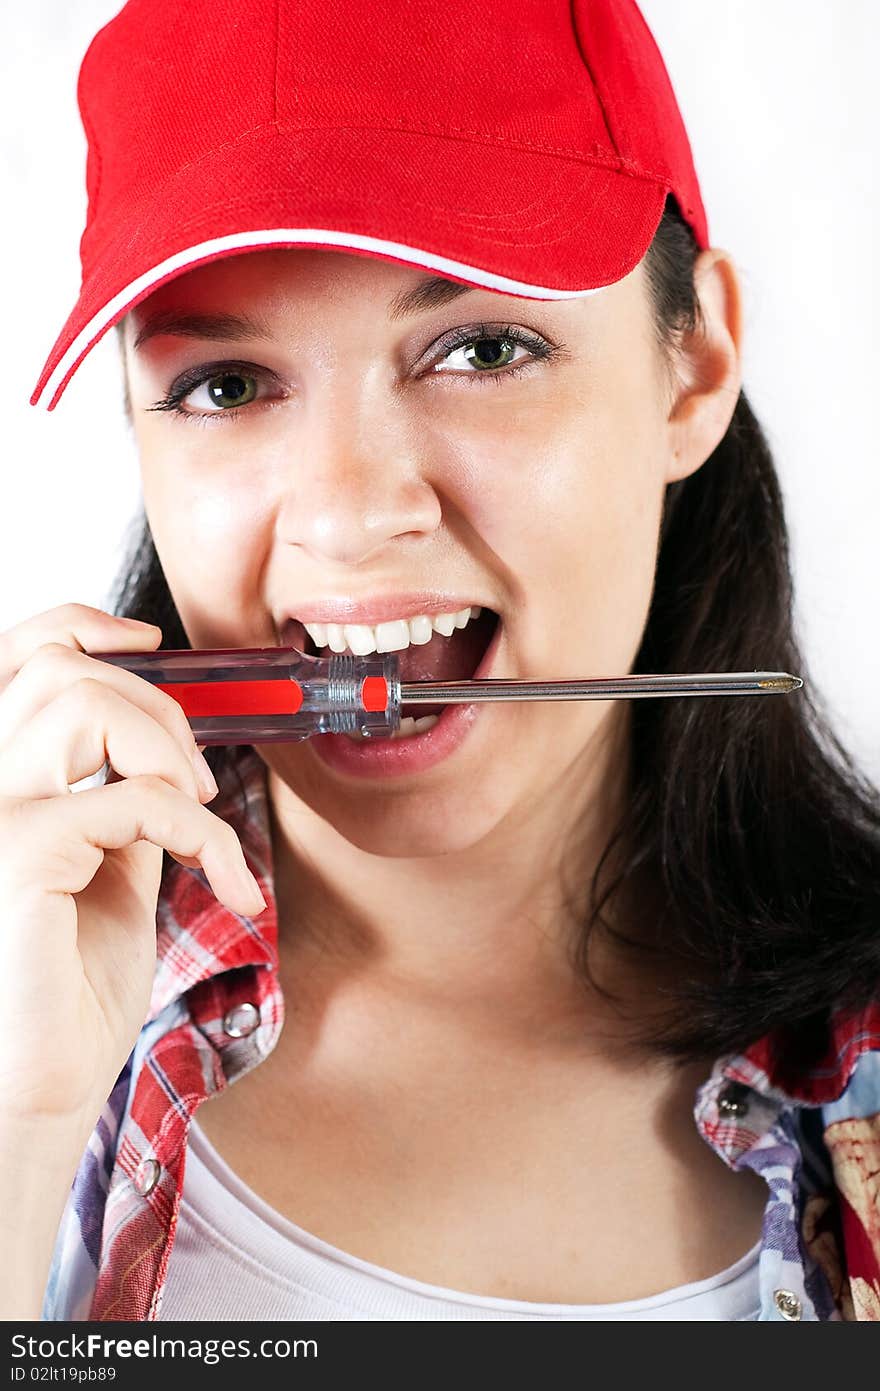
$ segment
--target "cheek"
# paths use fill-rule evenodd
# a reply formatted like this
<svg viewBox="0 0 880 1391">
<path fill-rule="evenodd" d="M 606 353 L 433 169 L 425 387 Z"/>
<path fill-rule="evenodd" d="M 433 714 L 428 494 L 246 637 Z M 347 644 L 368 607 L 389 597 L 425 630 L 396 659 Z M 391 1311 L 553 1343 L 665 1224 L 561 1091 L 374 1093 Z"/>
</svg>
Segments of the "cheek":
<svg viewBox="0 0 880 1391">
<path fill-rule="evenodd" d="M 165 453 L 156 461 L 141 449 L 141 464 L 143 498 L 156 546 L 167 572 L 166 561 L 177 568 L 185 558 L 188 566 L 195 567 L 216 557 L 232 540 L 235 533 L 241 534 L 239 499 L 224 486 L 212 487 L 202 471 L 194 467 L 184 451 Z"/>
<path fill-rule="evenodd" d="M 144 506 L 163 571 L 190 641 L 196 646 L 240 645 L 247 620 L 245 609 L 261 565 L 255 551 L 263 531 L 258 518 L 249 516 L 247 500 L 228 485 L 228 475 L 217 473 L 225 482 L 214 487 L 206 477 L 204 460 L 198 469 L 186 450 L 163 451 L 160 463 L 141 448 L 141 466 Z"/>
<path fill-rule="evenodd" d="M 560 679 L 581 675 L 622 674 L 630 670 L 642 638 L 650 606 L 664 493 L 663 419 L 652 381 L 639 381 L 633 369 L 577 398 L 573 393 L 548 401 L 546 408 L 519 411 L 505 433 L 475 435 L 462 444 L 458 476 L 462 489 L 461 507 L 496 570 L 501 569 L 510 606 L 510 664 L 520 676 L 540 673 Z M 569 727 L 576 741 L 592 728 L 598 712 L 586 705 L 563 719 L 541 715 L 556 730 Z"/>
<path fill-rule="evenodd" d="M 596 393 L 589 401 L 557 398 L 514 414 L 503 431 L 457 438 L 457 459 L 448 476 L 455 479 L 456 501 L 473 531 L 504 568 L 518 602 L 527 602 L 537 589 L 572 603 L 578 593 L 641 594 L 651 586 L 664 489 L 661 422 L 651 398 L 643 411 L 631 409 L 638 392 L 627 397 L 610 392 Z"/>
<path fill-rule="evenodd" d="M 573 478 L 567 511 L 560 511 L 561 523 L 551 545 L 547 546 L 546 592 L 560 596 L 552 602 L 566 622 L 566 645 L 579 652 L 582 669 L 608 675 L 628 671 L 639 647 L 650 607 L 665 486 L 648 442 L 631 438 L 623 441 L 615 431 L 613 438 L 595 439 L 593 449 L 583 457 L 577 479 Z"/>
</svg>

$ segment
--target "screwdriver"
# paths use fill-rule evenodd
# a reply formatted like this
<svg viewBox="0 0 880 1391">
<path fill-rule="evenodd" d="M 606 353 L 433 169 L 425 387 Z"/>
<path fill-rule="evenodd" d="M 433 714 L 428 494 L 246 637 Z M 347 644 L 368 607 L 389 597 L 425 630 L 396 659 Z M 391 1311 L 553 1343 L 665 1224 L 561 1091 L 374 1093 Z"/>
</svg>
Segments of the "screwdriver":
<svg viewBox="0 0 880 1391">
<path fill-rule="evenodd" d="M 398 653 L 308 655 L 293 647 L 219 649 L 162 649 L 143 653 L 121 652 L 92 653 L 92 657 L 126 669 L 151 682 L 180 703 L 198 743 L 206 746 L 300 741 L 321 733 L 359 733 L 364 737 L 389 737 L 399 728 L 402 708 L 490 701 L 598 700 L 703 695 L 767 695 L 791 692 L 803 686 L 802 679 L 785 673 L 764 671 L 690 675 L 644 675 L 557 681 L 478 679 L 443 682 L 423 680 L 400 683 Z"/>
</svg>

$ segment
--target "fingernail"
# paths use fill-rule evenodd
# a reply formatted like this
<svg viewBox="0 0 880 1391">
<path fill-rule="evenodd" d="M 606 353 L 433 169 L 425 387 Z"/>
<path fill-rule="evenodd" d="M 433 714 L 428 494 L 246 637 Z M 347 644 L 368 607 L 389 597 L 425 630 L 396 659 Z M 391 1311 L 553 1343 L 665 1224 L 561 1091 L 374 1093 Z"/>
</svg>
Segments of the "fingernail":
<svg viewBox="0 0 880 1391">
<path fill-rule="evenodd" d="M 249 869 L 245 865 L 244 874 L 252 886 L 254 893 L 259 899 L 262 907 L 257 911 L 262 911 L 266 909 L 267 905 L 258 881 Z"/>
<path fill-rule="evenodd" d="M 142 628 L 151 629 L 155 631 L 161 631 L 156 624 L 132 618 L 117 616 L 117 621 L 127 626 L 134 628 Z"/>
<path fill-rule="evenodd" d="M 219 788 L 208 764 L 203 754 L 197 750 L 192 756 L 192 762 L 202 797 L 207 800 L 211 800 L 218 795 Z"/>
</svg>

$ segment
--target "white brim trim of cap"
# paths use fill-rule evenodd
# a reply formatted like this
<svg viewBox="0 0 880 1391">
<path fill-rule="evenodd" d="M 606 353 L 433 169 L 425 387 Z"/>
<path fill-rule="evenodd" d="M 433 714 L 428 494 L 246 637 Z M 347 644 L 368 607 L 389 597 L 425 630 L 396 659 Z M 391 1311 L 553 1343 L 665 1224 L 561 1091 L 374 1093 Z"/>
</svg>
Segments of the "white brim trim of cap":
<svg viewBox="0 0 880 1391">
<path fill-rule="evenodd" d="M 317 243 L 322 246 L 336 246 L 377 252 L 499 291 L 548 300 L 580 298 L 596 293 L 605 286 L 572 291 L 521 282 L 414 247 L 369 236 L 330 229 L 300 228 L 276 228 L 228 235 L 198 244 L 168 258 L 129 284 L 92 317 L 63 355 L 34 403 L 52 409 L 61 384 L 74 364 L 90 349 L 122 311 L 152 286 L 172 273 L 220 252 L 280 244 Z"/>
</svg>

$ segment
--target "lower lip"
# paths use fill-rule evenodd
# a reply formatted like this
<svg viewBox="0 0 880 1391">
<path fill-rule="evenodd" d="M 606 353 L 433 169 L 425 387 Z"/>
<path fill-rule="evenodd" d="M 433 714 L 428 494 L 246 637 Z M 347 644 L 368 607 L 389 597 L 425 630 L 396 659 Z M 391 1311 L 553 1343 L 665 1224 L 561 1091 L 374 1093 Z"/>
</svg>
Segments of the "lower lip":
<svg viewBox="0 0 880 1391">
<path fill-rule="evenodd" d="M 329 768 L 358 777 L 387 778 L 422 772 L 450 757 L 463 743 L 474 726 L 480 714 L 480 704 L 445 705 L 435 725 L 426 732 L 399 739 L 386 738 L 355 740 L 345 735 L 321 734 L 308 742 L 318 756 Z M 497 651 L 502 631 L 502 623 L 499 617 L 495 632 L 474 675 L 474 679 L 487 677 Z"/>
</svg>

